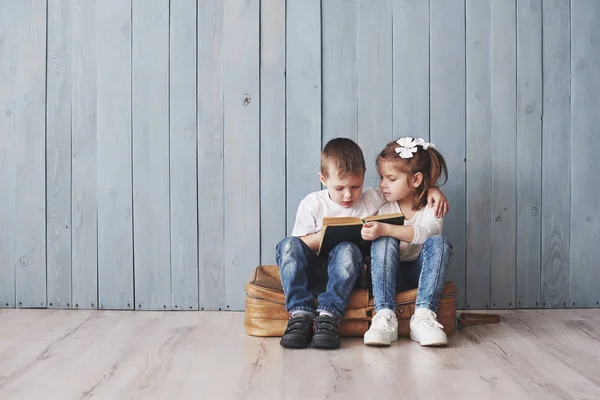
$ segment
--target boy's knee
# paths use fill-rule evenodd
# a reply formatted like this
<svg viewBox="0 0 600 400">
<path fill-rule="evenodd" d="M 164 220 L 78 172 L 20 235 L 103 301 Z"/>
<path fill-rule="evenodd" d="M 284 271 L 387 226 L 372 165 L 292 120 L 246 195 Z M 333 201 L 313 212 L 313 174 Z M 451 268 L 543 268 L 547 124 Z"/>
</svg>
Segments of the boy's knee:
<svg viewBox="0 0 600 400">
<path fill-rule="evenodd" d="M 358 246 L 352 243 L 344 242 L 337 245 L 335 249 L 335 256 L 337 268 L 336 269 L 336 273 L 341 279 L 346 280 L 356 277 L 359 273 L 363 262 L 363 256 Z"/>
<path fill-rule="evenodd" d="M 298 260 L 303 257 L 304 250 L 303 246 L 305 246 L 301 239 L 297 237 L 289 237 L 282 240 L 277 244 L 276 249 L 276 262 L 280 269 L 285 265 L 289 263 L 289 261 Z"/>
<path fill-rule="evenodd" d="M 362 261 L 362 254 L 359 248 L 356 244 L 349 242 L 342 242 L 335 247 L 336 254 L 341 253 L 339 254 L 345 257 L 350 257 L 354 261 Z"/>
<path fill-rule="evenodd" d="M 283 239 L 277 244 L 276 249 L 277 254 L 282 254 L 289 253 L 298 248 L 302 248 L 302 240 L 297 237 L 292 236 Z"/>
</svg>

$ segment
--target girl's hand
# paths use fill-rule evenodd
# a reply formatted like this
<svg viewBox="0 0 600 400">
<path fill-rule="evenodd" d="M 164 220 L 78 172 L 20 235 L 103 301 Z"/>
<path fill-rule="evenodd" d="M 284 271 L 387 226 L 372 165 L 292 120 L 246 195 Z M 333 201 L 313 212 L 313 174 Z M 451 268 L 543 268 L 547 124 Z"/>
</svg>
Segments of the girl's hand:
<svg viewBox="0 0 600 400">
<path fill-rule="evenodd" d="M 437 218 L 444 218 L 449 210 L 449 202 L 445 196 L 438 187 L 431 187 L 428 191 L 427 197 L 428 201 L 428 207 L 434 207 L 434 211 Z"/>
<path fill-rule="evenodd" d="M 386 236 L 385 233 L 385 224 L 380 223 L 376 222 L 368 222 L 363 225 L 361 232 L 361 235 L 364 240 L 372 241 L 377 239 L 382 236 Z"/>
</svg>

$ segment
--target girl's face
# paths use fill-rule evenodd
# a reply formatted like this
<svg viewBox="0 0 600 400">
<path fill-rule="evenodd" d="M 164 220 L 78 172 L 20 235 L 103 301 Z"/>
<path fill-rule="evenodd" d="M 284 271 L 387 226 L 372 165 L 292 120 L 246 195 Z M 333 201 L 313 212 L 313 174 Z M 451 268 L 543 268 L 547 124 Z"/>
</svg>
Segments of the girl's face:
<svg viewBox="0 0 600 400">
<path fill-rule="evenodd" d="M 413 177 L 405 173 L 397 171 L 390 162 L 381 162 L 378 167 L 378 171 L 380 176 L 380 189 L 387 202 L 396 202 L 402 200 L 409 199 L 412 201 L 414 195 L 413 188 L 418 187 L 421 182 L 420 173 Z"/>
</svg>

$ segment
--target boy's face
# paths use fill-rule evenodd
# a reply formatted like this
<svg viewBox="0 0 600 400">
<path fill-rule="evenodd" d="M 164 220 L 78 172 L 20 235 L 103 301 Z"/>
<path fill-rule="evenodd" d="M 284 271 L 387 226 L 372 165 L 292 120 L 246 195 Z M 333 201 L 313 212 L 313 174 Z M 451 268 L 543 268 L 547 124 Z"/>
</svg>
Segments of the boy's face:
<svg viewBox="0 0 600 400">
<path fill-rule="evenodd" d="M 364 181 L 364 173 L 362 176 L 348 175 L 342 178 L 339 175 L 337 169 L 330 168 L 328 176 L 326 179 L 320 172 L 319 176 L 322 184 L 326 186 L 331 200 L 345 208 L 351 208 L 361 198 Z"/>
</svg>

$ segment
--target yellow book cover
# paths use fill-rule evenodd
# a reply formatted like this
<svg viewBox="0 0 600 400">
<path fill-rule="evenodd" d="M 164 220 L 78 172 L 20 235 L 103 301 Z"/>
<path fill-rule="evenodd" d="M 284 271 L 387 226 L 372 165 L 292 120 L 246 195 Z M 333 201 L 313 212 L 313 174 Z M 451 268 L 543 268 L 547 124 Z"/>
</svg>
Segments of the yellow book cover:
<svg viewBox="0 0 600 400">
<path fill-rule="evenodd" d="M 340 243 L 345 242 L 350 242 L 356 244 L 361 250 L 364 256 L 370 255 L 370 246 L 371 242 L 363 240 L 361 236 L 361 232 L 363 224 L 374 221 L 399 225 L 404 225 L 404 215 L 401 213 L 393 213 L 366 217 L 362 219 L 358 217 L 323 217 L 323 227 L 321 231 L 321 237 L 319 249 L 317 254 L 322 257 L 327 256 L 332 249 Z"/>
</svg>

